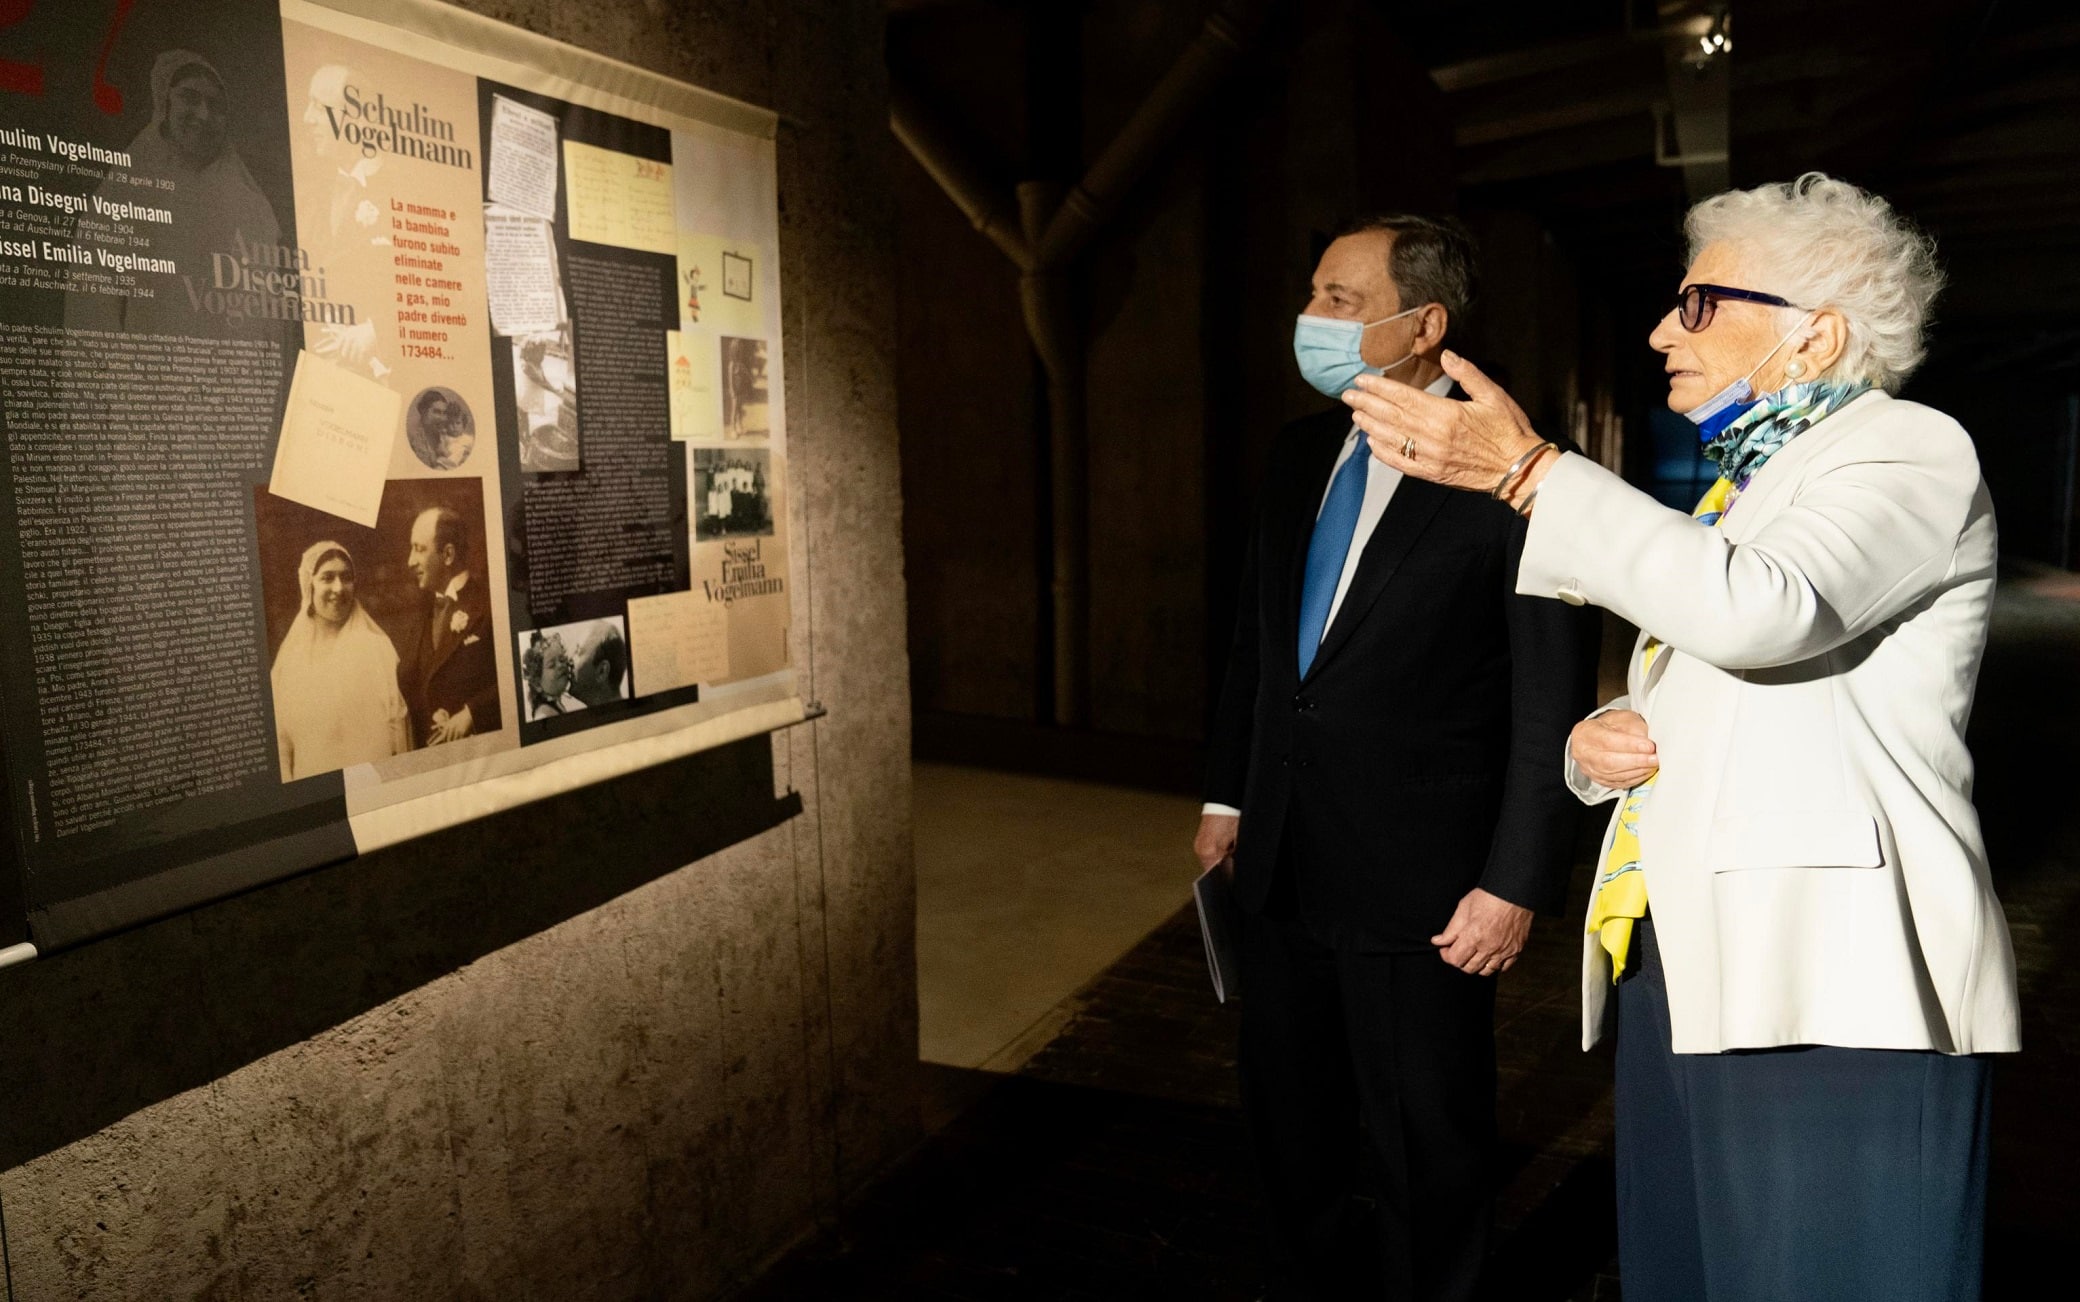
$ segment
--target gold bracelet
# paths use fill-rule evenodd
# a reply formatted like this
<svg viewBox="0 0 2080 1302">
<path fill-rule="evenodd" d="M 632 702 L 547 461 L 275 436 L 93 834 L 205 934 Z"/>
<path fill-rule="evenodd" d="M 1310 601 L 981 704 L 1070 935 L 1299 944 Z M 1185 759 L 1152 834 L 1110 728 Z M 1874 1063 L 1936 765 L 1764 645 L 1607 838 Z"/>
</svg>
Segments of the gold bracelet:
<svg viewBox="0 0 2080 1302">
<path fill-rule="evenodd" d="M 1558 446 L 1549 441 L 1542 441 L 1536 446 L 1516 458 L 1505 471 L 1490 494 L 1493 500 L 1503 500 L 1505 488 L 1536 458 L 1545 450 Z"/>
</svg>

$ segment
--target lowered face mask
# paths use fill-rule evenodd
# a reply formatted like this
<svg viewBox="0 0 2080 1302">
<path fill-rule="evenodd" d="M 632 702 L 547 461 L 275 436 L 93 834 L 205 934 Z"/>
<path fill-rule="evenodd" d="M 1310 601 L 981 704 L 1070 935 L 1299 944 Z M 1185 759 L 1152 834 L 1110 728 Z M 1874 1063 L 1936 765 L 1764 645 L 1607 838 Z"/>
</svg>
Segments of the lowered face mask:
<svg viewBox="0 0 2080 1302">
<path fill-rule="evenodd" d="M 1751 385 L 1752 378 L 1787 343 L 1810 323 L 1817 314 L 1809 314 L 1781 338 L 1747 374 L 1728 385 L 1704 403 L 1684 413 L 1685 417 L 1698 427 L 1701 442 L 1708 443 L 1761 400 Z"/>
<path fill-rule="evenodd" d="M 1358 375 L 1382 375 L 1406 363 L 1416 355 L 1412 352 L 1382 368 L 1365 364 L 1360 350 L 1364 331 L 1422 310 L 1420 306 L 1371 322 L 1304 314 L 1297 317 L 1294 335 L 1294 352 L 1301 374 L 1316 390 L 1329 397 L 1337 397 L 1354 386 Z"/>
</svg>

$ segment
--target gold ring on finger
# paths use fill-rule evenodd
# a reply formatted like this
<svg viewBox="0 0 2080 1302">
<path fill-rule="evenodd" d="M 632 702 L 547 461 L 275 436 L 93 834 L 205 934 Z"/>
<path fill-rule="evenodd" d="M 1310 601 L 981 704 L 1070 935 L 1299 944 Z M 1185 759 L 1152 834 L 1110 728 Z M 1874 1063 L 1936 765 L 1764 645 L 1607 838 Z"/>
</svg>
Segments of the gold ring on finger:
<svg viewBox="0 0 2080 1302">
<path fill-rule="evenodd" d="M 1404 459 L 1412 461 L 1416 459 L 1416 441 L 1411 437 L 1406 439 L 1402 451 Z"/>
</svg>

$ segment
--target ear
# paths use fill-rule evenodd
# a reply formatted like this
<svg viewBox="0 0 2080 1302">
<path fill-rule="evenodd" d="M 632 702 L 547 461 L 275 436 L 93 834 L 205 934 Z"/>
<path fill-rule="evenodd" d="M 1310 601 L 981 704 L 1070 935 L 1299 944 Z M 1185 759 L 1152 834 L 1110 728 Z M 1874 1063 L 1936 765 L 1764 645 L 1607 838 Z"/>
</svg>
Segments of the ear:
<svg viewBox="0 0 2080 1302">
<path fill-rule="evenodd" d="M 1847 333 L 1846 319 L 1834 308 L 1823 308 L 1818 311 L 1810 322 L 1794 337 L 1788 353 L 1804 362 L 1804 374 L 1810 378 L 1827 374 L 1846 351 Z"/>
<path fill-rule="evenodd" d="M 1418 330 L 1412 342 L 1411 351 L 1427 356 L 1433 354 L 1443 343 L 1449 328 L 1449 312 L 1442 304 L 1432 303 L 1424 306 L 1417 318 Z"/>
</svg>

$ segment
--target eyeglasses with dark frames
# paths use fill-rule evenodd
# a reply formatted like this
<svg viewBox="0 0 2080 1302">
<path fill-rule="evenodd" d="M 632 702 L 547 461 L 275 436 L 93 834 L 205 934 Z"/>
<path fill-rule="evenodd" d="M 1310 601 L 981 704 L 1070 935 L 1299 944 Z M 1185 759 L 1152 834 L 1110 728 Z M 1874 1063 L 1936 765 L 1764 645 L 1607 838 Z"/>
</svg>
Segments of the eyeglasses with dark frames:
<svg viewBox="0 0 2080 1302">
<path fill-rule="evenodd" d="M 1798 309 L 1798 305 L 1771 294 L 1706 283 L 1695 283 L 1683 287 L 1675 304 L 1680 325 L 1688 332 L 1695 333 L 1706 329 L 1713 319 L 1718 302 L 1728 300 L 1761 303 L 1765 305 Z"/>
</svg>

